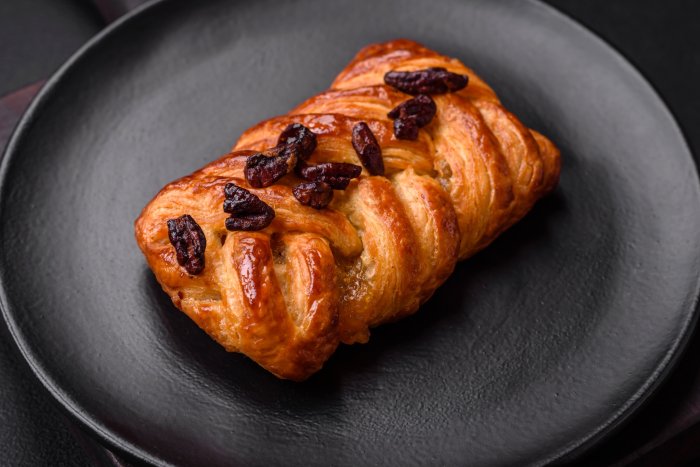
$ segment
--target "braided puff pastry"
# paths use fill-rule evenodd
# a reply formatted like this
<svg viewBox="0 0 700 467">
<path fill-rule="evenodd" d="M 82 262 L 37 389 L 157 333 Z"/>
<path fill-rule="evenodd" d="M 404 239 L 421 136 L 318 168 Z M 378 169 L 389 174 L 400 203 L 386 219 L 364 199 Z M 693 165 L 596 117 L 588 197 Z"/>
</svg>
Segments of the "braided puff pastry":
<svg viewBox="0 0 700 467">
<path fill-rule="evenodd" d="M 535 201 L 555 188 L 560 170 L 559 151 L 545 136 L 527 128 L 502 106 L 493 90 L 460 61 L 443 56 L 409 40 L 398 40 L 364 47 L 335 80 L 330 89 L 306 101 L 287 114 L 261 122 L 244 133 L 230 153 L 198 171 L 165 186 L 145 208 L 135 224 L 136 238 L 154 274 L 174 304 L 228 351 L 242 352 L 278 377 L 301 381 L 320 369 L 340 343 L 366 343 L 370 328 L 414 313 L 448 277 L 458 261 L 476 253 L 529 211 Z M 307 163 L 338 162 L 360 164 L 351 140 L 354 126 L 365 121 L 379 143 L 385 168 L 384 176 L 372 175 L 366 169 L 342 191 L 337 191 L 328 207 L 319 210 L 299 203 L 291 191 L 301 180 L 292 173 L 265 188 L 252 188 L 244 174 L 247 157 L 276 145 L 279 135 L 290 123 L 300 123 L 316 134 L 317 146 Z M 458 91 L 432 95 L 438 111 L 414 140 L 397 139 L 388 112 L 412 96 L 384 84 L 384 75 L 391 70 L 408 71 L 439 67 L 468 77 L 468 86 Z M 274 220 L 260 231 L 227 231 L 222 206 L 227 182 L 246 189 L 275 210 Z M 190 214 L 206 238 L 203 269 L 194 276 L 178 264 L 176 252 L 169 241 L 168 220 Z"/>
</svg>

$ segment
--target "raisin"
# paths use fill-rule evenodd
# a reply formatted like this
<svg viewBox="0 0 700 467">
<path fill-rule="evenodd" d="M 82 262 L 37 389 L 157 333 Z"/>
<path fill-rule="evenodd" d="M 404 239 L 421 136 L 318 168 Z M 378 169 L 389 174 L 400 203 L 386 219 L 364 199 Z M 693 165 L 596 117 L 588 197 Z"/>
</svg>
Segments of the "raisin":
<svg viewBox="0 0 700 467">
<path fill-rule="evenodd" d="M 280 179 L 294 168 L 299 160 L 304 160 L 308 159 L 317 146 L 316 136 L 310 129 L 298 123 L 294 123 L 287 126 L 279 136 L 277 146 L 267 149 L 262 153 L 254 154 L 247 159 L 244 173 L 247 181 L 252 187 L 259 188 L 270 186 Z"/>
<path fill-rule="evenodd" d="M 225 199 L 223 210 L 227 213 L 232 214 L 250 214 L 261 213 L 270 207 L 255 195 L 249 191 L 232 183 L 227 183 L 224 189 Z"/>
<path fill-rule="evenodd" d="M 271 223 L 275 216 L 274 210 L 268 205 L 251 192 L 232 183 L 227 183 L 224 189 L 225 199 L 223 206 L 223 211 L 232 215 L 225 220 L 225 225 L 228 230 L 238 230 L 251 231 L 260 230 L 266 227 Z"/>
<path fill-rule="evenodd" d="M 418 95 L 416 97 L 403 102 L 393 109 L 387 114 L 389 118 L 393 119 L 411 117 L 415 117 L 415 122 L 420 128 L 428 124 L 436 114 L 437 108 L 435 103 L 431 97 L 427 95 Z"/>
<path fill-rule="evenodd" d="M 466 87 L 468 82 L 468 76 L 447 71 L 444 67 L 434 67 L 421 70 L 413 71 L 390 71 L 384 75 L 384 82 L 389 85 L 403 92 L 414 95 L 421 94 L 442 94 L 457 91 Z"/>
<path fill-rule="evenodd" d="M 384 175 L 384 166 L 380 147 L 374 135 L 368 125 L 364 122 L 359 122 L 353 127 L 352 136 L 352 144 L 354 149 L 362 163 L 372 175 Z"/>
<path fill-rule="evenodd" d="M 169 219 L 167 223 L 169 239 L 175 250 L 178 264 L 183 267 L 191 275 L 198 275 L 203 271 L 205 264 L 205 259 L 204 254 L 206 247 L 206 238 L 201 228 L 190 215 L 186 214 L 174 219 Z"/>
<path fill-rule="evenodd" d="M 315 165 L 310 165 L 301 161 L 297 166 L 297 174 L 302 178 L 308 181 L 322 181 L 330 185 L 332 189 L 343 190 L 348 186 L 351 179 L 359 177 L 362 169 L 360 166 L 354 164 L 338 162 L 332 162 L 322 163 Z"/>
<path fill-rule="evenodd" d="M 255 231 L 263 229 L 269 225 L 274 217 L 274 212 L 271 214 L 251 214 L 240 217 L 236 217 L 232 216 L 226 219 L 225 220 L 225 226 L 227 230 L 234 231 Z"/>
<path fill-rule="evenodd" d="M 313 181 L 311 182 L 303 183 L 296 185 L 293 189 L 293 193 L 295 197 L 301 204 L 310 206 L 316 209 L 321 209 L 327 206 L 331 201 L 333 197 L 333 190 L 328 183 L 321 181 Z"/>
<path fill-rule="evenodd" d="M 251 186 L 258 188 L 270 186 L 289 172 L 295 165 L 297 161 L 296 155 L 292 152 L 287 152 L 277 156 L 269 157 L 261 153 L 255 154 L 247 158 L 244 172 L 246 179 Z"/>
<path fill-rule="evenodd" d="M 436 104 L 430 96 L 421 94 L 398 105 L 387 114 L 389 118 L 394 119 L 394 134 L 398 139 L 415 140 L 418 136 L 418 129 L 428 124 L 436 114 L 437 108 Z"/>
<path fill-rule="evenodd" d="M 419 128 L 415 121 L 415 119 L 410 117 L 402 119 L 396 119 L 394 122 L 394 133 L 396 138 L 404 140 L 417 140 L 419 133 Z"/>
<path fill-rule="evenodd" d="M 278 147 L 285 147 L 297 149 L 297 156 L 303 160 L 307 160 L 316 148 L 317 144 L 316 136 L 310 129 L 299 123 L 291 123 L 283 130 L 278 139 Z"/>
</svg>

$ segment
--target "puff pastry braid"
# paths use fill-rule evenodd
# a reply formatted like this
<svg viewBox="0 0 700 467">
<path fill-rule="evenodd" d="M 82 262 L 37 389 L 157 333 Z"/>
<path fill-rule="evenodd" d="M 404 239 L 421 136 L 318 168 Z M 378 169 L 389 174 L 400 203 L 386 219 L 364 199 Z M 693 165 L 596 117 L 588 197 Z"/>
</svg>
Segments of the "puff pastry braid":
<svg viewBox="0 0 700 467">
<path fill-rule="evenodd" d="M 559 151 L 545 136 L 527 128 L 502 106 L 493 89 L 461 63 L 405 39 L 364 47 L 336 79 L 329 90 L 307 100 L 287 114 L 261 122 L 244 133 L 230 153 L 194 173 L 165 186 L 145 208 L 135 223 L 136 239 L 156 277 L 175 305 L 228 351 L 242 352 L 278 377 L 301 381 L 320 369 L 340 343 L 366 343 L 371 327 L 414 313 L 448 277 L 457 261 L 475 254 L 528 212 L 537 199 L 551 191 L 558 181 L 560 166 Z M 290 123 L 301 123 L 316 133 L 317 145 L 308 162 L 360 162 L 351 142 L 353 126 L 365 121 L 380 144 L 386 175 L 373 177 L 366 170 L 343 191 L 337 191 L 328 208 L 316 209 L 298 203 L 291 190 L 300 180 L 292 173 L 267 188 L 251 188 L 243 172 L 248 156 L 276 145 L 280 134 Z M 411 96 L 384 84 L 384 74 L 392 70 L 417 70 L 438 66 L 468 77 L 469 85 L 458 91 L 432 96 L 438 109 L 431 122 L 420 129 L 417 140 L 396 139 L 388 112 Z M 273 222 L 259 231 L 230 231 L 225 228 L 224 186 L 232 182 L 256 195 L 276 212 Z M 192 216 L 207 239 L 202 272 L 192 276 L 178 264 L 175 250 L 170 242 L 167 222 L 184 214 Z"/>
</svg>

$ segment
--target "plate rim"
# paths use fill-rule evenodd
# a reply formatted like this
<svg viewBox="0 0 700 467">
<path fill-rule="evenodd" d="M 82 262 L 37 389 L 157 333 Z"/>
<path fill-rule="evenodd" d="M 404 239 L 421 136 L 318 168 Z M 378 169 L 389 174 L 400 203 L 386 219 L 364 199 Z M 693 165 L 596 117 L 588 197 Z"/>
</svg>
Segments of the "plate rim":
<svg viewBox="0 0 700 467">
<path fill-rule="evenodd" d="M 692 308 L 682 323 L 679 334 L 658 364 L 639 388 L 620 408 L 588 434 L 572 441 L 547 458 L 542 459 L 541 464 L 568 462 L 582 457 L 593 447 L 621 430 L 631 419 L 633 415 L 645 406 L 676 367 L 697 330 L 700 312 L 700 274 L 695 280 Z M 166 461 L 118 435 L 91 416 L 52 379 L 48 370 L 41 365 L 16 323 L 2 277 L 0 275 L 0 311 L 15 344 L 34 375 L 63 411 L 90 433 L 97 436 L 99 441 L 128 458 L 154 465 L 169 465 Z M 65 74 L 108 37 L 118 33 L 138 16 L 167 4 L 170 0 L 149 0 L 111 23 L 84 44 L 50 76 L 33 99 L 16 125 L 3 152 L 0 162 L 0 202 L 3 195 L 10 163 L 28 128 Z M 694 170 L 695 189 L 700 200 L 700 173 L 687 137 L 677 118 L 655 86 L 635 64 L 626 55 L 581 22 L 562 11 L 540 0 L 526 0 L 532 7 L 539 8 L 544 14 L 564 21 L 608 52 L 627 73 L 645 87 L 651 98 L 658 100 L 660 109 L 676 129 Z M 6 271 L 5 265 L 0 262 L 0 271 Z"/>
</svg>

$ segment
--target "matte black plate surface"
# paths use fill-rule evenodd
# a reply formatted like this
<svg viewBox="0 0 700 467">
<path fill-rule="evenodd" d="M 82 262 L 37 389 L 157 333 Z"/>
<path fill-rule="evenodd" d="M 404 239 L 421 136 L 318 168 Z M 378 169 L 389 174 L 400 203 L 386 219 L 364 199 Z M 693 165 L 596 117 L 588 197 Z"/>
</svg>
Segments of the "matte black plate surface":
<svg viewBox="0 0 700 467">
<path fill-rule="evenodd" d="M 650 87 L 619 55 L 573 22 L 539 3 L 472 1 L 209 1 L 167 0 L 123 20 L 85 48 L 50 81 L 21 124 L 3 161 L 0 212 L 2 308 L 17 342 L 39 378 L 70 412 L 114 446 L 150 462 L 189 465 L 353 464 L 534 464 L 577 455 L 629 415 L 659 383 L 679 354 L 692 326 L 698 289 L 700 196 L 696 172 L 686 145 L 670 114 Z M 563 150 L 561 188 L 489 248 L 463 264 L 416 316 L 376 330 L 367 346 L 342 347 L 321 372 L 303 384 L 280 381 L 241 355 L 226 353 L 173 306 L 159 288 L 134 242 L 132 222 L 162 185 L 224 154 L 244 129 L 324 89 L 362 45 L 404 36 L 461 59 L 480 73 L 527 124 L 550 136 Z"/>
</svg>

